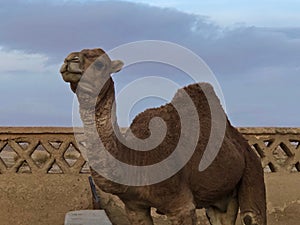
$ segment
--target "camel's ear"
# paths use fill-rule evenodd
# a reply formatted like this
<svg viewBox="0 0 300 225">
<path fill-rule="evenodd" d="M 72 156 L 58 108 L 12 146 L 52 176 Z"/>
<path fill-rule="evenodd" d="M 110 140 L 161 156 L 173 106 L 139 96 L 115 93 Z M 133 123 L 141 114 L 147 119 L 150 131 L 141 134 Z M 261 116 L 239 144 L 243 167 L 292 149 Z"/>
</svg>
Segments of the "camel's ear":
<svg viewBox="0 0 300 225">
<path fill-rule="evenodd" d="M 112 68 L 111 73 L 115 73 L 120 71 L 122 68 L 124 64 L 122 61 L 118 60 L 114 60 L 114 62 L 113 60 L 111 64 Z"/>
</svg>

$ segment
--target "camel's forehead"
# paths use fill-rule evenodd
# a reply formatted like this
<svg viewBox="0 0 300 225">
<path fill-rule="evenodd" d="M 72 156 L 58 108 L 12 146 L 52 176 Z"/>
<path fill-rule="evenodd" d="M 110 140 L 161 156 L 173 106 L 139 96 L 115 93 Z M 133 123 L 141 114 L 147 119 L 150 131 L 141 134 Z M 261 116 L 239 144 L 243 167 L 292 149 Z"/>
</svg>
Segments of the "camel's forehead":
<svg viewBox="0 0 300 225">
<path fill-rule="evenodd" d="M 74 57 L 79 57 L 80 53 L 78 52 L 73 52 L 69 54 L 66 58 L 66 60 L 70 60 L 76 58 Z"/>
<path fill-rule="evenodd" d="M 95 49 L 84 49 L 79 52 L 79 55 L 83 57 L 89 58 L 93 58 L 98 57 L 102 55 L 105 55 L 106 54 L 105 51 L 101 50 L 103 49 L 97 48 Z"/>
<path fill-rule="evenodd" d="M 74 57 L 87 58 L 94 58 L 98 57 L 102 55 L 106 55 L 105 51 L 99 48 L 95 48 L 97 49 L 84 49 L 79 52 L 73 52 L 69 54 L 66 58 L 66 60 L 70 60 L 76 58 Z"/>
</svg>

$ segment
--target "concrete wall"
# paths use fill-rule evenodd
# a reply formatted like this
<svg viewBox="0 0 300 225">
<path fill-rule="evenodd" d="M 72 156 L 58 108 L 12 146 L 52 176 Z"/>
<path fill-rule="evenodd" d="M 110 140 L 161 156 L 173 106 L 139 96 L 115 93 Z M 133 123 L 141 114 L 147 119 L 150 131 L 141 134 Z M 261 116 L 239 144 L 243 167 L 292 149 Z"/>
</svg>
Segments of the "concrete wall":
<svg viewBox="0 0 300 225">
<path fill-rule="evenodd" d="M 75 141 L 72 128 L 0 128 L 0 225 L 12 224 L 27 225 L 62 225 L 65 213 L 72 210 L 92 209 L 93 205 L 90 187 L 88 182 L 89 170 L 85 160 L 78 149 L 78 145 Z M 240 128 L 240 130 L 256 152 L 262 159 L 262 163 L 265 168 L 268 204 L 268 214 L 269 224 L 282 225 L 295 225 L 300 221 L 300 163 L 300 146 L 300 129 L 294 128 Z M 126 222 L 122 217 L 122 204 L 115 202 L 115 198 L 102 192 L 102 207 L 109 209 L 111 216 L 126 224 Z M 157 215 L 155 220 L 157 224 L 169 224 L 163 217 Z M 204 220 L 203 224 L 207 223 L 203 211 L 199 211 L 199 218 Z"/>
<path fill-rule="evenodd" d="M 11 224 L 22 225 L 63 225 L 66 212 L 73 210 L 88 209 L 92 209 L 93 205 L 91 191 L 88 179 L 89 174 L 88 169 L 84 166 L 85 162 L 77 147 L 73 134 L 73 130 L 68 128 L 0 128 L 0 206 L 0 225 L 7 225 Z"/>
</svg>

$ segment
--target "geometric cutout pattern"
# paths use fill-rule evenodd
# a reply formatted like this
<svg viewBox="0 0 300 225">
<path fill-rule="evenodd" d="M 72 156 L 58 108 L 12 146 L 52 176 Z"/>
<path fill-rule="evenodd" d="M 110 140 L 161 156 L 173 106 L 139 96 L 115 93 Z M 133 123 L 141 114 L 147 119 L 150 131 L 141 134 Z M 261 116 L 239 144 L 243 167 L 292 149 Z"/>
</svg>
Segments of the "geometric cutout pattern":
<svg viewBox="0 0 300 225">
<path fill-rule="evenodd" d="M 81 174 L 90 174 L 91 173 L 90 168 L 88 162 L 85 162 L 84 165 L 83 165 L 81 170 L 80 171 Z"/>
<path fill-rule="evenodd" d="M 27 162 L 25 160 L 18 169 L 17 172 L 18 173 L 32 173 L 31 169 Z"/>
<path fill-rule="evenodd" d="M 49 170 L 48 171 L 49 174 L 61 174 L 64 172 L 62 170 L 57 163 L 53 163 Z"/>
<path fill-rule="evenodd" d="M 0 134 L 0 174 L 19 173 L 45 174 L 49 173 L 54 174 L 69 174 L 90 173 L 89 166 L 80 151 L 86 147 L 84 141 L 77 143 L 74 137 L 72 128 L 66 132 L 66 128 L 56 128 L 46 132 L 44 128 L 33 128 L 36 129 L 27 133 L 25 128 L 23 133 L 17 132 L 13 133 L 13 129 L 6 133 L 2 131 Z M 287 172 L 300 173 L 300 128 L 240 128 L 239 130 L 248 141 L 253 150 L 260 158 L 265 172 L 271 173 L 278 172 Z"/>
<path fill-rule="evenodd" d="M 273 172 L 270 166 L 271 165 L 266 165 L 263 169 L 265 173 L 272 173 Z"/>
<path fill-rule="evenodd" d="M 24 173 L 41 174 L 71 174 L 90 173 L 88 164 L 82 155 L 79 149 L 83 149 L 83 145 L 78 146 L 71 128 L 69 132 L 65 132 L 66 128 L 61 129 L 64 132 L 59 132 L 61 128 L 49 129 L 50 131 L 45 131 L 45 128 L 35 128 L 26 133 L 26 129 L 22 129 L 23 133 L 13 132 L 13 128 L 8 128 L 11 130 L 6 133 L 2 131 L 0 134 L 0 174 L 4 174 L 15 173 L 20 174 Z"/>
<path fill-rule="evenodd" d="M 53 148 L 58 149 L 59 149 L 61 144 L 62 144 L 62 141 L 56 140 L 54 141 L 48 141 L 48 142 Z"/>
<path fill-rule="evenodd" d="M 29 142 L 27 142 L 17 141 L 17 142 L 19 145 L 20 146 L 25 150 L 28 148 L 29 144 Z"/>
<path fill-rule="evenodd" d="M 268 173 L 275 172 L 284 172 L 291 173 L 300 172 L 300 129 L 298 128 L 245 128 L 240 128 L 239 130 L 248 141 L 252 148 L 261 159 L 262 164 L 264 171 Z"/>
<path fill-rule="evenodd" d="M 284 165 L 284 164 L 288 158 L 288 156 L 286 152 L 285 152 L 281 146 L 282 145 L 277 145 L 279 146 L 275 147 L 272 153 L 273 156 L 278 164 L 283 165 Z"/>
<path fill-rule="evenodd" d="M 39 168 L 42 168 L 47 162 L 50 158 L 51 155 L 50 154 L 40 143 L 32 153 L 31 156 L 32 159 Z"/>
<path fill-rule="evenodd" d="M 296 163 L 294 169 L 295 167 L 295 172 L 300 172 L 300 162 L 298 162 Z M 294 172 L 294 171 L 293 170 L 293 172 Z"/>
<path fill-rule="evenodd" d="M 79 158 L 81 154 L 79 150 L 71 143 L 70 144 L 66 150 L 63 156 L 64 156 L 64 158 L 71 168 L 74 165 Z"/>
<path fill-rule="evenodd" d="M 19 156 L 18 155 L 8 144 L 7 141 L 5 144 L 4 142 L 0 153 L 0 157 L 3 164 L 6 168 L 10 168 L 14 166 L 15 162 L 15 160 L 17 160 Z"/>
</svg>

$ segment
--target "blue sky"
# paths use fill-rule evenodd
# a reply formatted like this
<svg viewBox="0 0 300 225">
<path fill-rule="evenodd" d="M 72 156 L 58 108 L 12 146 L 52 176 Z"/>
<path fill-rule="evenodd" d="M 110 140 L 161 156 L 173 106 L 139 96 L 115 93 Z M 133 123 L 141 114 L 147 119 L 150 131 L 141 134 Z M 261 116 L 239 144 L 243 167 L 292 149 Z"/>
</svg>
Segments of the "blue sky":
<svg viewBox="0 0 300 225">
<path fill-rule="evenodd" d="M 284 1 L 280 0 L 251 0 L 253 1 L 245 0 L 191 0 L 187 1 L 177 0 L 151 0 L 153 1 L 145 0 L 127 0 L 130 2 L 134 2 L 147 4 L 162 7 L 172 7 L 184 12 L 207 16 L 212 20 L 223 26 L 229 26 L 237 24 L 277 27 L 295 27 L 299 26 L 300 20 L 299 12 L 300 4 L 299 0 L 288 0 Z"/>
<path fill-rule="evenodd" d="M 97 1 L 71 1 L 5 0 L 0 2 L 0 84 L 0 99 L 2 103 L 0 110 L 0 126 L 71 126 L 73 96 L 68 87 L 62 80 L 58 71 L 63 59 L 68 53 L 86 48 L 100 47 L 107 51 L 121 44 L 141 40 L 154 39 L 174 42 L 190 49 L 204 59 L 215 74 L 223 90 L 229 117 L 235 126 L 300 126 L 299 105 L 300 92 L 299 88 L 300 80 L 300 2 L 295 0 L 279 1 L 237 1 L 214 0 L 190 1 Z M 150 65 L 145 65 L 140 68 L 126 69 L 121 76 L 114 76 L 117 87 L 124 86 L 129 82 L 142 76 L 145 70 L 155 73 L 169 73 L 174 71 L 161 68 L 154 68 Z M 140 110 L 138 108 L 133 110 L 132 117 Z M 124 125 L 128 118 L 119 118 Z M 144 107 L 152 105 L 148 102 Z"/>
<path fill-rule="evenodd" d="M 124 0 L 130 2 L 147 4 L 151 6 L 176 8 L 178 10 L 189 13 L 206 16 L 217 23 L 224 26 L 230 26 L 238 24 L 272 27 L 298 27 L 300 22 L 300 17 L 299 13 L 300 3 L 298 0 L 288 0 L 284 1 L 280 0 L 251 0 L 253 1 L 245 0 L 190 0 L 188 1 L 176 0 Z M 77 0 L 80 2 L 89 2 L 90 0 Z M 93 1 L 102 1 L 104 0 L 91 0 Z"/>
</svg>

